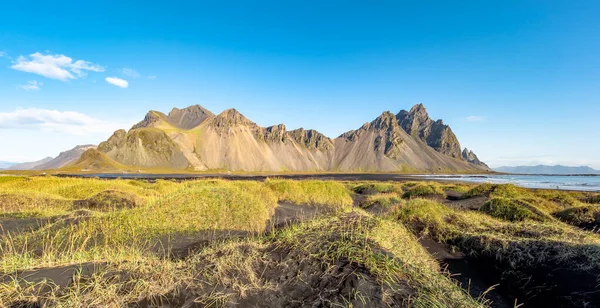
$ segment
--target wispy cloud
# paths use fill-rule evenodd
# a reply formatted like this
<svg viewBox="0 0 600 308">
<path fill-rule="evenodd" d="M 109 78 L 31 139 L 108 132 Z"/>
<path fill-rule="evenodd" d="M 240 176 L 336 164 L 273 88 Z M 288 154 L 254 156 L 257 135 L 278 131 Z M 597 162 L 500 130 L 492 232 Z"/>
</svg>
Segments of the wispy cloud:
<svg viewBox="0 0 600 308">
<path fill-rule="evenodd" d="M 153 80 L 157 79 L 157 76 L 152 76 L 154 75 L 146 77 L 151 80 Z"/>
<path fill-rule="evenodd" d="M 482 122 L 486 120 L 485 117 L 481 116 L 469 116 L 465 118 L 465 121 L 470 122 Z"/>
<path fill-rule="evenodd" d="M 123 68 L 122 70 L 123 74 L 129 77 L 133 78 L 137 78 L 141 76 L 135 69 L 127 68 Z"/>
<path fill-rule="evenodd" d="M 64 55 L 55 55 L 49 54 L 45 55 L 37 52 L 28 57 L 19 56 L 11 67 L 13 69 L 43 76 L 52 79 L 63 81 L 85 77 L 88 71 L 97 72 L 104 72 L 105 68 L 97 64 L 82 60 L 73 61 L 73 59 Z"/>
<path fill-rule="evenodd" d="M 126 80 L 114 77 L 108 77 L 104 80 L 108 83 L 116 86 L 122 88 L 128 88 L 129 84 Z"/>
<path fill-rule="evenodd" d="M 0 129 L 26 129 L 58 132 L 76 135 L 87 135 L 99 133 L 111 133 L 120 128 L 125 127 L 125 123 L 119 123 L 99 120 L 82 113 L 71 111 L 62 111 L 34 108 L 21 109 L 21 108 L 12 112 L 0 113 Z"/>
<path fill-rule="evenodd" d="M 34 81 L 29 81 L 27 84 L 23 85 L 19 85 L 20 88 L 29 91 L 39 91 L 43 85 L 43 83 L 32 80 Z"/>
</svg>

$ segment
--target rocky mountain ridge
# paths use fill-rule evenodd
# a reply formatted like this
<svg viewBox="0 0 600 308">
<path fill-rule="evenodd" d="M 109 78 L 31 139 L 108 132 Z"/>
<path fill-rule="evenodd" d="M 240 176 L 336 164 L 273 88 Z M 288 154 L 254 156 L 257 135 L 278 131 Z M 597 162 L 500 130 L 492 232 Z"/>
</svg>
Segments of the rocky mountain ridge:
<svg viewBox="0 0 600 308">
<path fill-rule="evenodd" d="M 475 154 L 463 156 L 457 139 L 451 129 L 440 120 L 434 121 L 429 117 L 423 105 L 416 105 L 409 111 L 403 110 L 396 115 L 390 112 L 385 112 L 373 121 L 365 124 L 360 129 L 349 131 L 334 139 L 329 138 L 315 130 L 302 128 L 288 131 L 284 124 L 262 127 L 251 121 L 235 109 L 228 109 L 216 115 L 200 106 L 196 105 L 181 109 L 174 108 L 168 115 L 157 111 L 150 111 L 141 122 L 135 125 L 128 131 L 118 130 L 109 139 L 98 146 L 98 150 L 120 165 L 148 168 L 187 169 L 196 170 L 267 171 L 370 171 L 380 172 L 409 171 L 442 172 L 480 171 L 489 169 L 476 158 Z"/>
</svg>

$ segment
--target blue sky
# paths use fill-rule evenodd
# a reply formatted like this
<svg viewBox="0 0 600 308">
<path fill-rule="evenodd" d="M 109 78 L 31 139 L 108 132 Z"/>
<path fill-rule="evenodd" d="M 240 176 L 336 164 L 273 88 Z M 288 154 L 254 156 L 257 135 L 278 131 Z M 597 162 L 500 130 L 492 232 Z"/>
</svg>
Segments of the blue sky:
<svg viewBox="0 0 600 308">
<path fill-rule="evenodd" d="M 88 1 L 82 2 L 15 1 L 3 4 L 0 14 L 0 119 L 0 160 L 27 161 L 53 156 L 78 144 L 97 143 L 107 138 L 115 128 L 128 128 L 152 109 L 168 112 L 171 108 L 199 104 L 216 113 L 234 107 L 262 126 L 285 123 L 288 128 L 314 128 L 332 137 L 370 121 L 386 110 L 397 112 L 423 102 L 433 118 L 441 118 L 454 129 L 462 145 L 472 149 L 491 166 L 524 164 L 555 163 L 600 167 L 600 42 L 600 1 L 333 1 L 161 2 Z"/>
</svg>

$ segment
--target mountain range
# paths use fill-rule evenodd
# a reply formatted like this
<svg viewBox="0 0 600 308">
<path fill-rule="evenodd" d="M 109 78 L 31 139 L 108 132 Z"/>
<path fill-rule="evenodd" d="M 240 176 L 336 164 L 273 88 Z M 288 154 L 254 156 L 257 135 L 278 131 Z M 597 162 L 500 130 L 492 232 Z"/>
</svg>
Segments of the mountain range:
<svg viewBox="0 0 600 308">
<path fill-rule="evenodd" d="M 570 166 L 556 165 L 552 166 L 548 165 L 538 165 L 534 166 L 504 166 L 493 169 L 498 172 L 520 174 L 560 174 L 564 175 L 585 174 L 600 174 L 600 170 L 596 170 L 590 167 L 586 166 Z"/>
<path fill-rule="evenodd" d="M 23 163 L 15 164 L 6 169 L 10 170 L 40 170 L 59 169 L 74 163 L 79 160 L 82 154 L 86 151 L 90 149 L 94 149 L 97 147 L 94 145 L 79 145 L 70 150 L 62 152 L 55 158 L 49 157 L 43 159 L 38 161 L 32 162 Z"/>
<path fill-rule="evenodd" d="M 167 114 L 157 111 L 149 111 L 143 119 L 127 131 L 122 129 L 117 131 L 107 140 L 99 144 L 97 148 L 89 147 L 82 157 L 63 167 L 73 170 L 153 169 L 207 171 L 212 170 L 290 172 L 314 171 L 389 172 L 474 172 L 489 171 L 487 165 L 479 160 L 475 154 L 466 148 L 462 150 L 459 141 L 451 129 L 440 120 L 435 121 L 430 118 L 424 106 L 420 103 L 408 111 L 402 110 L 396 114 L 386 111 L 372 121 L 332 139 L 315 130 L 302 128 L 289 130 L 282 124 L 266 127 L 262 127 L 248 119 L 235 109 L 228 109 L 217 115 L 198 105 L 181 109 L 175 108 Z M 34 168 L 48 167 L 47 163 Z"/>
<path fill-rule="evenodd" d="M 0 161 L 0 170 L 9 168 L 10 167 L 16 164 L 17 163 L 5 161 Z"/>
</svg>

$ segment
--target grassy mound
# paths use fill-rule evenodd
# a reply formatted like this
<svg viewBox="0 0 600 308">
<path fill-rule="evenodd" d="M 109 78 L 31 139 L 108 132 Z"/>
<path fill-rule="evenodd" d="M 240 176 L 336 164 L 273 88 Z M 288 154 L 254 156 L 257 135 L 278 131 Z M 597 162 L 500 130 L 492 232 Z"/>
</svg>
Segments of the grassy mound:
<svg viewBox="0 0 600 308">
<path fill-rule="evenodd" d="M 563 222 L 583 228 L 588 229 L 596 229 L 600 228 L 600 205 L 585 205 L 571 208 L 552 214 L 557 218 Z"/>
<path fill-rule="evenodd" d="M 480 210 L 481 211 L 493 217 L 514 222 L 517 221 L 522 221 L 528 219 L 540 221 L 548 220 L 550 217 L 535 206 L 523 200 L 507 198 L 497 197 L 486 202 Z"/>
<path fill-rule="evenodd" d="M 592 282 L 600 278 L 600 238 L 593 234 L 553 221 L 540 222 L 529 220 L 518 222 L 510 222 L 493 218 L 482 213 L 452 210 L 433 201 L 416 199 L 408 202 L 395 213 L 396 218 L 409 226 L 417 234 L 429 234 L 434 240 L 455 246 L 475 261 L 488 266 L 487 270 L 496 272 L 504 287 L 515 290 L 521 298 L 526 298 L 535 305 L 547 305 L 554 300 L 556 305 L 577 306 L 587 302 L 598 302 L 598 285 Z M 560 268 L 560 274 L 555 270 Z"/>
<path fill-rule="evenodd" d="M 76 208 L 86 208 L 96 210 L 104 210 L 102 211 L 128 208 L 132 208 L 140 205 L 143 203 L 143 199 L 134 194 L 117 190 L 105 190 L 87 199 L 75 201 L 73 206 Z"/>
<path fill-rule="evenodd" d="M 416 185 L 407 188 L 402 197 L 407 199 L 420 197 L 427 196 L 444 196 L 445 194 L 443 190 L 439 184 L 435 183 L 417 183 Z"/>
<path fill-rule="evenodd" d="M 390 209 L 395 206 L 402 204 L 403 200 L 397 193 L 380 193 L 373 195 L 368 195 L 365 199 L 360 202 L 359 206 L 364 209 L 371 209 L 385 211 Z"/>
<path fill-rule="evenodd" d="M 350 185 L 352 191 L 359 194 L 371 194 L 382 193 L 401 192 L 402 188 L 397 184 L 391 183 L 373 182 L 368 183 L 354 184 Z"/>
<path fill-rule="evenodd" d="M 35 194 L 30 194 L 14 192 L 9 193 L 0 193 L 0 215 L 12 214 L 19 214 L 22 216 L 41 216 L 63 214 L 71 207 L 73 201 L 53 195 L 39 193 Z"/>
<path fill-rule="evenodd" d="M 600 204 L 600 195 L 597 195 L 589 197 L 586 201 L 587 203 L 596 204 Z"/>
<path fill-rule="evenodd" d="M 400 224 L 353 213 L 334 217 L 324 218 L 293 226 L 263 237 L 214 244 L 208 248 L 181 261 L 149 257 L 134 262 L 109 262 L 102 269 L 72 276 L 74 280 L 61 287 L 48 288 L 40 295 L 41 283 L 24 284 L 17 281 L 2 285 L 0 303 L 5 305 L 26 302 L 49 306 L 163 306 L 180 307 L 193 303 L 205 306 L 225 307 L 234 305 L 256 307 L 276 306 L 283 307 L 301 305 L 332 307 L 387 307 L 391 306 L 410 307 L 483 307 L 439 270 L 439 266 L 419 244 L 414 236 Z"/>
<path fill-rule="evenodd" d="M 333 181 L 320 181 L 308 180 L 300 181 L 272 179 L 267 179 L 264 184 L 271 189 L 276 194 L 279 201 L 317 206 L 331 206 L 341 208 L 351 206 L 353 202 L 350 192 L 342 183 Z"/>
</svg>

